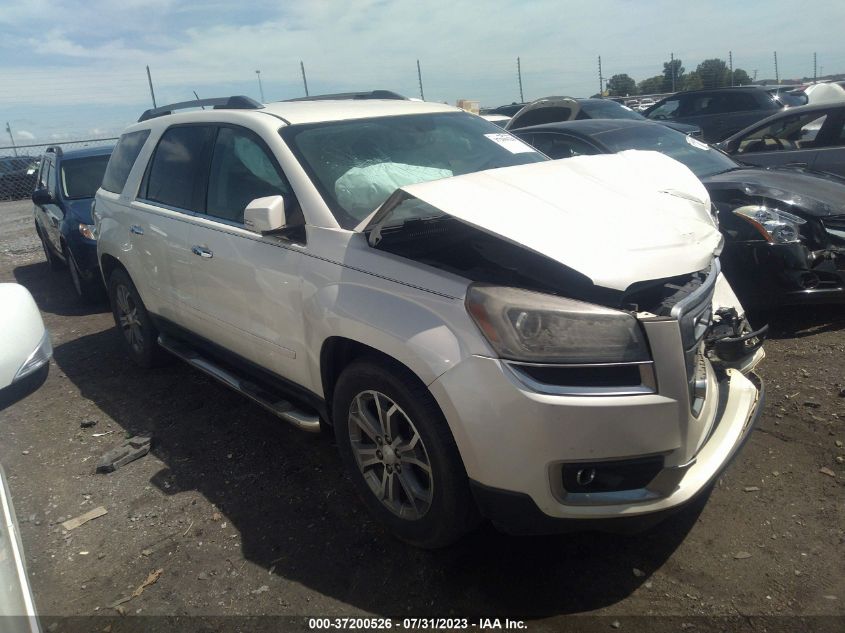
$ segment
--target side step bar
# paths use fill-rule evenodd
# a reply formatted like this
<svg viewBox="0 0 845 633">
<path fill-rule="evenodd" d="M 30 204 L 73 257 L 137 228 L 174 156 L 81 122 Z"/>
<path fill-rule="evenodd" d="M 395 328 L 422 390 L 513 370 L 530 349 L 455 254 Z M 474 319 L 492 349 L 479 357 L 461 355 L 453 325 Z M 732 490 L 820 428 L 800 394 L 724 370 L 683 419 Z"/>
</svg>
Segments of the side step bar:
<svg viewBox="0 0 845 633">
<path fill-rule="evenodd" d="M 158 344 L 163 348 L 186 362 L 190 365 L 223 383 L 232 389 L 240 393 L 301 430 L 314 433 L 320 432 L 320 424 L 319 417 L 315 414 L 298 409 L 290 402 L 280 398 L 248 380 L 237 375 L 228 369 L 224 368 L 198 353 L 192 348 L 162 333 L 158 339 Z"/>
</svg>

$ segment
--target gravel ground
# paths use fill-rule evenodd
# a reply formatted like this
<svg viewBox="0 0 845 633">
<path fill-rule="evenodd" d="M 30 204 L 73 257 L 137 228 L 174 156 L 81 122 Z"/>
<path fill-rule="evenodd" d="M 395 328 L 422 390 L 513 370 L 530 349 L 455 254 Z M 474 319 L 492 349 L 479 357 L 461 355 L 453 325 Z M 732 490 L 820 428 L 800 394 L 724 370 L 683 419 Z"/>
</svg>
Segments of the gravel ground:
<svg viewBox="0 0 845 633">
<path fill-rule="evenodd" d="M 795 619 L 771 616 L 837 616 L 802 620 L 802 626 L 845 626 L 844 526 L 845 307 L 794 309 L 770 316 L 773 334 L 761 372 L 769 390 L 765 412 L 742 453 L 720 479 L 708 499 L 638 536 L 583 534 L 537 538 L 507 537 L 486 526 L 447 551 L 421 552 L 391 539 L 368 517 L 343 473 L 331 438 L 302 434 L 241 397 L 179 362 L 155 371 L 138 370 L 123 357 L 107 306 L 86 307 L 75 298 L 67 272 L 51 273 L 44 262 L 27 203 L 1 203 L 0 208 L 0 281 L 18 281 L 32 291 L 54 340 L 55 354 L 48 380 L 38 392 L 0 413 L 0 459 L 9 477 L 38 609 L 55 632 L 62 616 L 123 615 L 217 616 L 230 615 L 519 618 L 533 630 L 558 630 L 572 624 L 569 614 L 599 615 L 599 629 L 655 630 L 655 622 L 640 615 L 674 615 L 669 630 L 705 630 L 712 621 L 695 616 L 731 616 L 729 630 L 758 630 L 753 617 L 763 615 L 766 630 L 796 630 Z M 148 434 L 155 438 L 151 454 L 110 474 L 94 474 L 96 458 L 129 435 Z M 100 506 L 109 513 L 69 532 L 59 523 Z M 152 573 L 155 580 L 139 595 L 132 594 Z M 97 421 L 91 429 L 79 426 L 85 420 Z"/>
</svg>

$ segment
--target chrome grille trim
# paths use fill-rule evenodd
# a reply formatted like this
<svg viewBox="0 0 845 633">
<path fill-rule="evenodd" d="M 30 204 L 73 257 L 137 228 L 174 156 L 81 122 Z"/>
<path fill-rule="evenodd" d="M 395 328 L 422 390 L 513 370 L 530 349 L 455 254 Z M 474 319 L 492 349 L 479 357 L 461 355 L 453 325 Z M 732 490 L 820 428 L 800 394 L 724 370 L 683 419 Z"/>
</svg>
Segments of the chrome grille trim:
<svg viewBox="0 0 845 633">
<path fill-rule="evenodd" d="M 670 315 L 678 321 L 683 348 L 688 387 L 690 408 L 695 416 L 700 412 L 700 406 L 696 406 L 696 400 L 702 400 L 707 395 L 702 392 L 702 386 L 698 374 L 698 359 L 702 341 L 709 327 L 712 317 L 712 299 L 715 289 L 715 285 L 721 269 L 719 261 L 717 257 L 711 265 L 707 276 L 701 286 L 687 297 L 673 306 Z"/>
</svg>

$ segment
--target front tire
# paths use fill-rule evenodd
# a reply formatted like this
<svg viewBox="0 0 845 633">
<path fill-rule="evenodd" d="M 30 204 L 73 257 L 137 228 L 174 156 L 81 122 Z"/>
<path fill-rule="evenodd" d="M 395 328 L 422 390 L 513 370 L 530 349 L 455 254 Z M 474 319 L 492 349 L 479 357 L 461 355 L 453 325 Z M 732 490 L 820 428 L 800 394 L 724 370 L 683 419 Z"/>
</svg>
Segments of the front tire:
<svg viewBox="0 0 845 633">
<path fill-rule="evenodd" d="M 355 487 L 370 512 L 398 538 L 418 547 L 437 548 L 452 544 L 479 522 L 479 515 L 469 488 L 467 476 L 456 445 L 444 417 L 429 391 L 418 379 L 401 366 L 375 359 L 353 361 L 342 373 L 335 387 L 333 402 L 334 431 L 339 450 Z"/>
<path fill-rule="evenodd" d="M 65 249 L 65 256 L 73 285 L 77 295 L 84 302 L 88 304 L 94 304 L 101 300 L 102 294 L 101 287 L 96 278 L 93 280 L 85 280 L 71 251 L 67 246 Z"/>
<path fill-rule="evenodd" d="M 108 292 L 115 323 L 122 336 L 124 347 L 129 357 L 138 365 L 145 368 L 150 368 L 161 364 L 166 357 L 164 351 L 157 343 L 158 333 L 137 291 L 128 274 L 118 267 L 110 276 Z"/>
</svg>

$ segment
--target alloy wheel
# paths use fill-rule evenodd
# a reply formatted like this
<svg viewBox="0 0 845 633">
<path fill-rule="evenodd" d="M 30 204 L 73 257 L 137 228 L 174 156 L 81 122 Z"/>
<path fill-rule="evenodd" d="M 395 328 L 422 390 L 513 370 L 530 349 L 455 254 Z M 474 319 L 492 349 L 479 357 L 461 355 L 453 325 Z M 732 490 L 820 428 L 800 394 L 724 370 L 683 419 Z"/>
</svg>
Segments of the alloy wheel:
<svg viewBox="0 0 845 633">
<path fill-rule="evenodd" d="M 359 393 L 350 404 L 348 423 L 349 436 L 353 454 L 359 469 L 370 489 L 385 507 L 400 518 L 408 520 L 418 520 L 428 512 L 433 499 L 434 483 L 431 464 L 422 437 L 410 418 L 391 398 L 377 391 L 370 390 Z"/>
<path fill-rule="evenodd" d="M 144 336 L 142 324 L 139 318 L 139 313 L 138 308 L 133 299 L 131 292 L 125 285 L 122 284 L 117 286 L 115 294 L 118 322 L 129 345 L 139 354 L 143 353 L 144 341 Z"/>
</svg>

